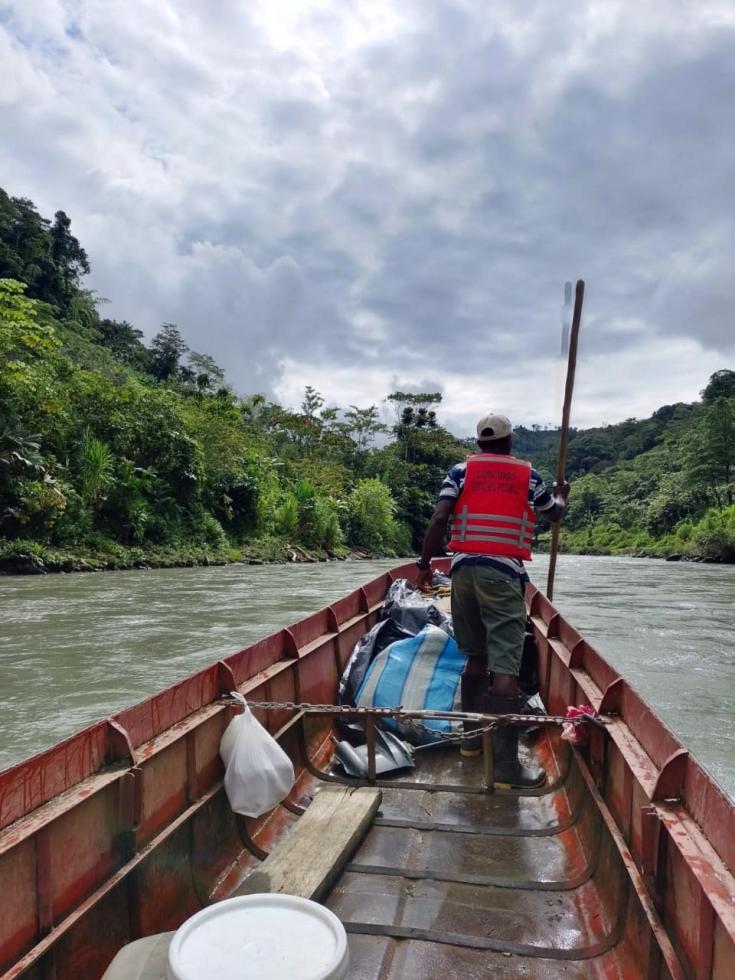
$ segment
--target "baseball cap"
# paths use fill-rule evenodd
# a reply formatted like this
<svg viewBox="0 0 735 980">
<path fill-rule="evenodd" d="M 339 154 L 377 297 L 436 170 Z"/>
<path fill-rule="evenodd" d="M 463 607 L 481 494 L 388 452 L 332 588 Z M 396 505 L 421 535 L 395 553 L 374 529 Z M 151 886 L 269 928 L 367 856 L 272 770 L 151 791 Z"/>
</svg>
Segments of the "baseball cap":
<svg viewBox="0 0 735 980">
<path fill-rule="evenodd" d="M 497 440 L 512 435 L 512 426 L 510 421 L 506 416 L 493 413 L 488 413 L 481 418 L 477 424 L 477 435 L 478 439 L 489 440 Z"/>
</svg>

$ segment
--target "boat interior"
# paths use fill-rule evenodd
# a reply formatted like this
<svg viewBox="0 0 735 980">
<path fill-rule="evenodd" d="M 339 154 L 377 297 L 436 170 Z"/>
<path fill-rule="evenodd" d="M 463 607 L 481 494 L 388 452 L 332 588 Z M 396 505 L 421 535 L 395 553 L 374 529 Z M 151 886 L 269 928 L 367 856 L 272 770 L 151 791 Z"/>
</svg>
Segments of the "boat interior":
<svg viewBox="0 0 735 980">
<path fill-rule="evenodd" d="M 590 704 L 606 723 L 591 729 L 588 746 L 576 747 L 561 738 L 559 725 L 546 725 L 522 749 L 547 770 L 547 783 L 536 790 L 517 791 L 493 787 L 484 758 L 462 758 L 455 744 L 417 752 L 415 770 L 362 780 L 340 774 L 333 761 L 337 683 L 356 641 L 376 621 L 388 586 L 398 577 L 415 575 L 414 566 L 402 566 L 295 625 L 240 652 L 0 775 L 0 892 L 8 897 L 0 928 L 1 977 L 68 980 L 164 977 L 166 947 L 172 930 L 209 903 L 257 889 L 286 890 L 297 865 L 304 892 L 334 910 L 349 934 L 350 978 L 469 977 L 729 978 L 735 974 L 734 836 L 733 805 L 631 688 L 533 587 L 526 596 L 539 652 L 542 697 L 550 713 L 563 715 L 568 705 Z M 270 707 L 252 709 L 294 762 L 297 780 L 285 801 L 255 820 L 233 814 L 223 788 L 219 742 L 235 710 L 228 693 L 235 690 Z"/>
<path fill-rule="evenodd" d="M 482 760 L 461 758 L 456 746 L 417 754 L 417 766 L 412 779 L 382 780 L 380 809 L 324 901 L 344 923 L 350 939 L 351 976 L 365 978 L 425 976 L 612 977 L 651 975 L 641 956 L 641 941 L 646 939 L 645 917 L 637 915 L 622 860 L 572 750 L 557 737 L 544 735 L 529 752 L 534 752 L 549 774 L 549 784 L 531 795 L 508 791 L 486 792 Z"/>
</svg>

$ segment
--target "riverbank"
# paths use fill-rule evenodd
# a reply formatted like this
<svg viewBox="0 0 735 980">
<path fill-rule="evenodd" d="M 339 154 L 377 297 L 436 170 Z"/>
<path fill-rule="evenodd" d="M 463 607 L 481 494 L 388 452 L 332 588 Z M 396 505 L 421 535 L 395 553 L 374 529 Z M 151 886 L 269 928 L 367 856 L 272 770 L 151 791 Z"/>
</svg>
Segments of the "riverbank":
<svg viewBox="0 0 735 980">
<path fill-rule="evenodd" d="M 670 562 L 679 562 L 705 564 L 735 564 L 735 561 L 730 561 L 687 552 L 680 552 L 663 549 L 659 551 L 644 549 L 620 550 L 607 550 L 600 548 L 580 546 L 572 547 L 561 545 L 558 554 L 588 557 L 610 557 L 648 559 Z M 548 555 L 550 550 L 546 542 L 534 547 L 534 554 Z"/>
<path fill-rule="evenodd" d="M 713 564 L 735 564 L 735 537 L 728 527 L 724 533 L 681 536 L 669 535 L 657 539 L 646 533 L 625 531 L 614 525 L 603 528 L 598 527 L 591 531 L 574 531 L 564 528 L 560 537 L 560 554 L 596 557 L 618 557 L 662 560 L 672 562 L 687 562 Z M 535 553 L 549 553 L 551 536 L 548 532 L 542 532 L 534 546 Z"/>
<path fill-rule="evenodd" d="M 108 540 L 97 547 L 73 548 L 58 548 L 30 540 L 0 541 L 0 575 L 41 575 L 59 573 L 88 572 L 141 569 L 166 569 L 244 564 L 249 565 L 311 563 L 326 561 L 369 560 L 388 558 L 399 560 L 402 556 L 392 553 L 372 553 L 365 550 L 340 550 L 307 549 L 276 538 L 268 537 L 253 540 L 241 546 L 214 547 L 198 544 L 171 546 L 127 547 Z"/>
<path fill-rule="evenodd" d="M 347 550 L 306 549 L 275 537 L 262 537 L 238 546 L 211 546 L 200 544 L 171 546 L 127 547 L 108 540 L 96 547 L 74 548 L 60 548 L 29 540 L 0 541 L 0 575 L 40 575 L 60 573 L 112 571 L 139 569 L 169 569 L 244 564 L 248 565 L 313 563 L 331 561 L 397 559 L 416 557 L 412 553 L 400 555 L 395 552 L 371 552 L 363 549 Z M 576 541 L 574 536 L 562 536 L 560 554 L 596 557 L 622 557 L 705 564 L 734 564 L 735 559 L 678 550 L 664 544 L 657 548 L 606 548 Z M 534 548 L 537 554 L 548 554 L 550 537 L 542 533 Z"/>
</svg>

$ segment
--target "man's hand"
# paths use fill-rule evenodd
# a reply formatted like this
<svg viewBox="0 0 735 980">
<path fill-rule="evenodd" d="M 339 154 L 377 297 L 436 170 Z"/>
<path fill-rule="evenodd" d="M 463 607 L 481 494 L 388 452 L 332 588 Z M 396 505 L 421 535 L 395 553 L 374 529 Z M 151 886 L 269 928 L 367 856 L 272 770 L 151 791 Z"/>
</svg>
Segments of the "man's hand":
<svg viewBox="0 0 735 980">
<path fill-rule="evenodd" d="M 437 553 L 444 538 L 448 522 L 454 506 L 455 500 L 446 498 L 439 500 L 427 527 L 421 552 L 421 564 L 429 564 L 432 556 Z M 420 591 L 427 592 L 432 588 L 432 571 L 430 567 L 425 569 L 421 568 L 417 577 L 417 585 Z"/>
<path fill-rule="evenodd" d="M 427 569 L 420 569 L 417 578 L 417 586 L 420 591 L 425 593 L 431 591 L 433 586 L 433 570 L 429 568 Z"/>
<path fill-rule="evenodd" d="M 562 519 L 566 509 L 567 499 L 571 485 L 566 481 L 562 481 L 553 483 L 552 490 L 552 494 L 554 501 L 554 505 L 551 509 L 542 512 L 544 517 L 551 522 L 554 523 Z"/>
</svg>

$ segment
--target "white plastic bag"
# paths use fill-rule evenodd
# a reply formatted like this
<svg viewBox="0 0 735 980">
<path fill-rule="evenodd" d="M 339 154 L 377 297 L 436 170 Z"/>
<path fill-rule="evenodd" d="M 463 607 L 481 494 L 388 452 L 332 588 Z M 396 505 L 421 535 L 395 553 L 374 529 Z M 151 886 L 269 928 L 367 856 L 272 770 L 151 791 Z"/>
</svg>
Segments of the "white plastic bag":
<svg viewBox="0 0 735 980">
<path fill-rule="evenodd" d="M 260 816 L 281 801 L 291 790 L 295 777 L 292 763 L 284 751 L 253 715 L 244 697 L 237 692 L 232 692 L 232 697 L 241 702 L 245 712 L 234 717 L 224 732 L 220 745 L 220 754 L 225 766 L 224 784 L 231 807 L 237 813 L 252 817 Z"/>
</svg>

